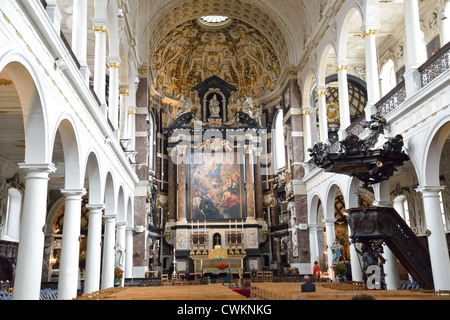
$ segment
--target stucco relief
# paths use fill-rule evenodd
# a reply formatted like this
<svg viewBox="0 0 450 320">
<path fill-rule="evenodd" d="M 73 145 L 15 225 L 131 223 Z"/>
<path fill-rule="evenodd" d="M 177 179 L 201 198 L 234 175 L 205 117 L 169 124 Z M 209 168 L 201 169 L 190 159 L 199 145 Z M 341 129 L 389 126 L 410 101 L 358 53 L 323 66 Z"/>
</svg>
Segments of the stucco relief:
<svg viewBox="0 0 450 320">
<path fill-rule="evenodd" d="M 233 20 L 231 24 L 219 29 L 205 29 L 195 19 L 179 26 L 169 33 L 158 46 L 152 58 L 152 69 L 156 82 L 156 89 L 167 96 L 176 98 L 187 93 L 191 88 L 212 76 L 217 76 L 237 88 L 239 97 L 248 96 L 255 98 L 260 97 L 276 88 L 281 72 L 280 61 L 273 46 L 258 30 L 238 20 Z"/>
</svg>

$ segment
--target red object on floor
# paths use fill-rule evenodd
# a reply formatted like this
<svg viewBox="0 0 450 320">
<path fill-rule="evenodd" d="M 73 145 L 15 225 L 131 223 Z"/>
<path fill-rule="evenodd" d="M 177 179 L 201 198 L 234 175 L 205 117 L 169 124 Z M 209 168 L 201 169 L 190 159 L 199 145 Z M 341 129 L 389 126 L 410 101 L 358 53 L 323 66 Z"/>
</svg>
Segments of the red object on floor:
<svg viewBox="0 0 450 320">
<path fill-rule="evenodd" d="M 234 287 L 230 288 L 230 289 L 242 295 L 247 298 L 250 298 L 251 293 L 251 289 L 249 288 Z"/>
</svg>

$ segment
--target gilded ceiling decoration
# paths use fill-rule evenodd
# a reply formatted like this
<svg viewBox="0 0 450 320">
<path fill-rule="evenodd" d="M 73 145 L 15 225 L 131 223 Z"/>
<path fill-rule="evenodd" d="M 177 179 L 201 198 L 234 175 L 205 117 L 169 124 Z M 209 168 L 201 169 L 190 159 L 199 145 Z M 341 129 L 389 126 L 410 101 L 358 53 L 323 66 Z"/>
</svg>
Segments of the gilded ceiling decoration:
<svg viewBox="0 0 450 320">
<path fill-rule="evenodd" d="M 237 88 L 239 96 L 249 96 L 253 98 L 261 97 L 275 88 L 281 73 L 280 61 L 273 46 L 258 30 L 239 20 L 234 19 L 222 28 L 208 28 L 203 26 L 196 20 L 192 20 L 173 29 L 159 44 L 152 58 L 152 71 L 156 89 L 167 96 L 175 98 L 187 92 L 192 88 L 212 76 L 217 76 Z"/>
</svg>

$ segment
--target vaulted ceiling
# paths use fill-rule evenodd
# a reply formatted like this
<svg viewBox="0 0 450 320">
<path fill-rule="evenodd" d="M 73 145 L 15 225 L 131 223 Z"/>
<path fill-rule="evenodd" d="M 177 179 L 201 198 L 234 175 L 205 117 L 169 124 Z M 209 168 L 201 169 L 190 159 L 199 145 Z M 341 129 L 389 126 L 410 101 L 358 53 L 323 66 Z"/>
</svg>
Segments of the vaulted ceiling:
<svg viewBox="0 0 450 320">
<path fill-rule="evenodd" d="M 121 41 L 127 43 L 131 49 L 125 57 L 129 62 L 133 61 L 136 68 L 149 70 L 149 78 L 154 86 L 164 95 L 175 98 L 192 84 L 193 78 L 203 80 L 214 71 L 214 64 L 229 64 L 218 68 L 215 74 L 223 78 L 235 79 L 231 83 L 243 92 L 256 98 L 268 95 L 290 73 L 310 54 L 309 50 L 316 47 L 324 33 L 328 29 L 336 10 L 343 4 L 342 0 L 93 0 L 88 2 L 88 63 L 90 70 L 94 70 L 94 52 L 95 40 L 91 20 L 96 15 L 94 4 L 98 1 L 108 2 L 116 8 L 122 5 L 126 17 L 117 23 L 123 34 Z M 402 13 L 403 0 L 378 0 L 380 22 L 383 22 L 383 33 L 379 34 L 378 41 L 381 46 L 388 43 L 398 26 L 403 24 Z M 350 72 L 364 80 L 365 58 L 364 43 L 360 36 L 362 20 L 359 14 L 354 14 L 350 25 L 348 45 L 348 58 L 353 59 Z M 207 15 L 222 15 L 231 18 L 233 24 L 221 29 L 200 28 L 196 23 L 199 18 Z M 71 43 L 72 12 L 73 0 L 58 0 L 58 4 L 63 14 L 62 29 L 67 39 Z M 330 52 L 327 62 L 327 66 L 330 72 L 334 72 L 336 65 L 336 53 Z M 246 68 L 246 79 L 239 77 L 235 70 Z M 230 29 L 235 27 L 244 30 L 241 36 Z M 121 76 L 126 79 L 128 69 L 122 67 Z M 211 46 L 210 39 L 214 39 L 215 43 Z M 212 59 L 207 61 L 205 53 Z M 257 59 L 251 59 L 256 53 Z M 244 54 L 239 56 L 241 50 Z"/>
</svg>

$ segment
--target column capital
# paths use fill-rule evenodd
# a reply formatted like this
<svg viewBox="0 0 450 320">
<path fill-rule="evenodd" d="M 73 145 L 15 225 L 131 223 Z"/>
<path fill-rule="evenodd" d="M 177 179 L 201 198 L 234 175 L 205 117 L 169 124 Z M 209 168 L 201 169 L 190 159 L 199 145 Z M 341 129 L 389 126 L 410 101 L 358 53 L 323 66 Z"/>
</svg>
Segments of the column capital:
<svg viewBox="0 0 450 320">
<path fill-rule="evenodd" d="M 116 227 L 119 228 L 125 228 L 127 224 L 127 222 L 125 221 L 117 221 L 116 223 Z"/>
<path fill-rule="evenodd" d="M 121 66 L 119 62 L 109 62 L 108 64 L 107 62 L 107 67 L 111 69 L 112 68 L 119 69 L 120 71 L 121 67 Z"/>
<path fill-rule="evenodd" d="M 337 220 L 334 218 L 325 218 L 324 220 L 323 218 L 323 223 L 324 221 L 326 225 L 334 225 L 334 224 Z"/>
<path fill-rule="evenodd" d="M 372 28 L 369 28 L 365 29 L 361 36 L 362 39 L 364 39 L 368 36 L 373 36 L 378 34 L 378 29 Z"/>
<path fill-rule="evenodd" d="M 348 71 L 349 67 L 347 64 L 338 64 L 336 68 L 336 72 L 344 71 Z"/>
<path fill-rule="evenodd" d="M 53 163 L 41 164 L 35 164 L 19 163 L 19 168 L 27 173 L 27 175 L 24 179 L 30 178 L 28 177 L 37 178 L 48 179 L 48 174 L 56 172 L 57 168 L 56 167 Z"/>
<path fill-rule="evenodd" d="M 417 192 L 423 193 L 422 194 L 422 195 L 435 193 L 436 195 L 441 191 L 445 189 L 445 186 L 426 186 L 420 185 L 414 190 Z"/>
<path fill-rule="evenodd" d="M 61 192 L 66 198 L 71 197 L 80 198 L 86 194 L 86 189 L 84 188 L 80 189 L 61 189 Z"/>
<path fill-rule="evenodd" d="M 118 215 L 114 215 L 108 214 L 110 215 L 105 215 L 103 216 L 105 220 L 105 222 L 115 222 L 115 220 L 117 216 Z"/>
<path fill-rule="evenodd" d="M 101 211 L 105 209 L 105 205 L 103 204 L 86 204 L 85 207 L 90 211 L 90 215 L 92 213 L 101 213 Z"/>
<path fill-rule="evenodd" d="M 96 32 L 108 34 L 108 30 L 107 26 L 94 25 L 93 27 L 93 31 Z"/>
</svg>

